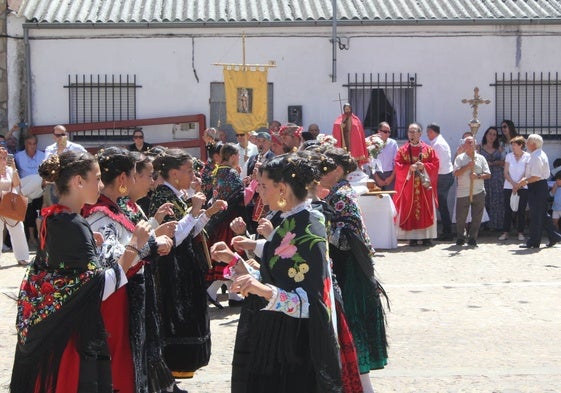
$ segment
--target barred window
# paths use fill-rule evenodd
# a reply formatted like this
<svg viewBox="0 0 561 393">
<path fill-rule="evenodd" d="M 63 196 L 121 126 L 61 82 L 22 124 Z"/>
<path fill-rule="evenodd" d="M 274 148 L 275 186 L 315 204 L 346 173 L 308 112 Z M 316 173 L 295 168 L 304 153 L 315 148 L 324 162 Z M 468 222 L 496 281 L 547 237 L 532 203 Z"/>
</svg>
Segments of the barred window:
<svg viewBox="0 0 561 393">
<path fill-rule="evenodd" d="M 348 83 L 343 86 L 348 88 L 348 97 L 354 113 L 361 119 L 367 136 L 376 133 L 378 124 L 383 121 L 388 122 L 391 126 L 393 138 L 406 139 L 408 125 L 416 120 L 416 113 L 417 87 L 421 86 L 417 80 L 417 74 L 397 74 L 393 73 L 375 74 L 370 73 L 370 75 L 348 74 Z"/>
<path fill-rule="evenodd" d="M 495 74 L 495 83 L 490 85 L 495 87 L 496 121 L 500 122 L 505 119 L 512 120 L 519 134 L 528 135 L 534 133 L 540 134 L 545 139 L 561 139 L 561 115 L 560 111 L 561 97 L 561 82 L 558 73 L 539 73 Z"/>
<path fill-rule="evenodd" d="M 136 89 L 140 88 L 136 80 L 136 75 L 91 75 L 87 76 L 69 75 L 67 88 L 69 92 L 69 124 L 126 120 L 136 120 Z M 129 141 L 134 129 L 124 128 L 113 128 L 82 131 L 72 133 L 72 139 L 78 141 Z"/>
</svg>

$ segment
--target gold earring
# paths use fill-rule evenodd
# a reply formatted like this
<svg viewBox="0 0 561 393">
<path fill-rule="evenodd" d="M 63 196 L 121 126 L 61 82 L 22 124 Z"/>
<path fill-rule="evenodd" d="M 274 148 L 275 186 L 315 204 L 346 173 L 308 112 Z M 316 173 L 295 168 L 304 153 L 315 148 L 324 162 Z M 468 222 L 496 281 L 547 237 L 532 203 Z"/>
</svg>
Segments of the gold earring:
<svg viewBox="0 0 561 393">
<path fill-rule="evenodd" d="M 126 186 L 122 185 L 120 185 L 118 189 L 119 193 L 123 195 L 125 195 L 126 194 L 128 190 Z"/>
<path fill-rule="evenodd" d="M 177 178 L 175 178 L 174 183 L 177 185 L 179 185 L 179 179 Z"/>
<path fill-rule="evenodd" d="M 286 207 L 287 202 L 282 193 L 281 193 L 280 197 L 277 203 L 279 207 L 280 208 L 282 209 Z"/>
</svg>

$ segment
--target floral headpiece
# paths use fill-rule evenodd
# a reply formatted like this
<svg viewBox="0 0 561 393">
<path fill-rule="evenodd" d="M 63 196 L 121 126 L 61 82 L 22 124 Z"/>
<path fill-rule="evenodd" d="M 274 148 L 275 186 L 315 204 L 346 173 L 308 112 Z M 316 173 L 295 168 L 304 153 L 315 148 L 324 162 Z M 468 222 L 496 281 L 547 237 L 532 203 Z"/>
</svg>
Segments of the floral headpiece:
<svg viewBox="0 0 561 393">
<path fill-rule="evenodd" d="M 288 134 L 299 137 L 301 137 L 302 131 L 303 133 L 303 128 L 299 126 L 287 125 L 283 125 L 279 130 L 279 135 Z"/>
<path fill-rule="evenodd" d="M 338 140 L 331 135 L 321 134 L 319 134 L 316 139 L 321 143 L 319 144 L 323 146 L 327 145 L 334 146 L 337 144 Z"/>
</svg>

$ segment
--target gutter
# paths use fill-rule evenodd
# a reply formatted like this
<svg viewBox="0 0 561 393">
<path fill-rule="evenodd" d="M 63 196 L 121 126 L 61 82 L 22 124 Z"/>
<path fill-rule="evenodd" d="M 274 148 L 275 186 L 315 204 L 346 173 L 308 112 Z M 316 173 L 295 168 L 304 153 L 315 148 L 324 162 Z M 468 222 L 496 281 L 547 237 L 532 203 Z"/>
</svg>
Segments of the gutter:
<svg viewBox="0 0 561 393">
<path fill-rule="evenodd" d="M 27 108 L 25 116 L 26 122 L 30 128 L 33 124 L 33 119 L 32 115 L 33 111 L 32 104 L 32 87 L 31 68 L 30 49 L 29 32 L 29 28 L 24 25 L 23 28 L 24 39 L 25 59 L 25 71 L 26 93 L 26 108 Z"/>
<path fill-rule="evenodd" d="M 332 0 L 332 35 L 331 39 L 332 49 L 332 69 L 331 80 L 334 84 L 337 80 L 337 0 Z"/>
</svg>

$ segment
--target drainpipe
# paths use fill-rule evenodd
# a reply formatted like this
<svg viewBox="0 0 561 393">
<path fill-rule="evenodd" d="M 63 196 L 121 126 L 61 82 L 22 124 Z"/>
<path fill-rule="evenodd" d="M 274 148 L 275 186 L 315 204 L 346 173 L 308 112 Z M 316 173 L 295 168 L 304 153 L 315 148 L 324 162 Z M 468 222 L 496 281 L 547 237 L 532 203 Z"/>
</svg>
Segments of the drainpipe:
<svg viewBox="0 0 561 393">
<path fill-rule="evenodd" d="M 24 23 L 23 29 L 24 37 L 25 59 L 25 66 L 26 98 L 26 110 L 25 117 L 28 127 L 31 127 L 33 125 L 32 110 L 32 89 L 31 68 L 30 51 L 29 34 L 29 30 Z"/>
<path fill-rule="evenodd" d="M 336 59 L 337 50 L 337 0 L 332 0 L 333 17 L 332 18 L 332 37 L 331 41 L 332 45 L 332 72 L 331 76 L 332 82 L 337 82 L 337 57 Z"/>
</svg>

